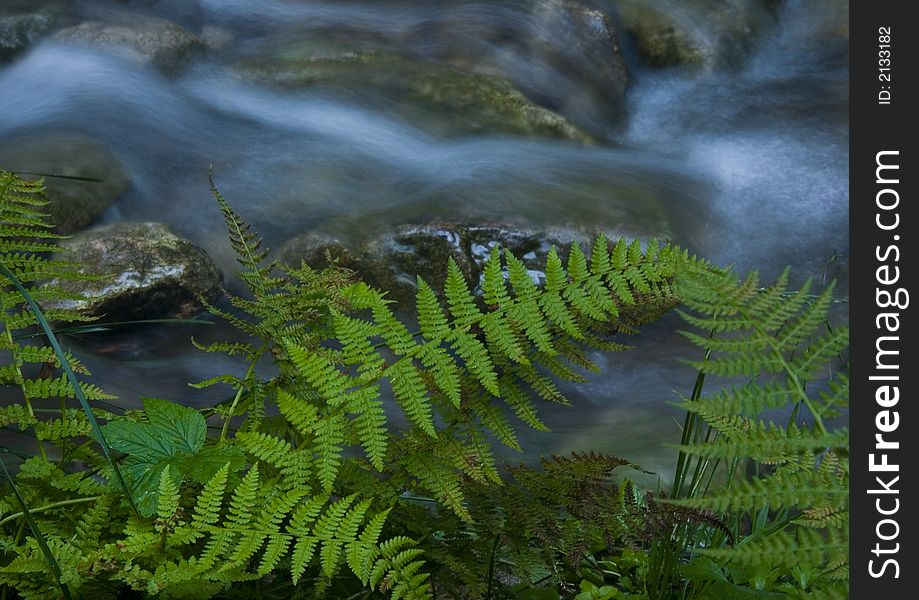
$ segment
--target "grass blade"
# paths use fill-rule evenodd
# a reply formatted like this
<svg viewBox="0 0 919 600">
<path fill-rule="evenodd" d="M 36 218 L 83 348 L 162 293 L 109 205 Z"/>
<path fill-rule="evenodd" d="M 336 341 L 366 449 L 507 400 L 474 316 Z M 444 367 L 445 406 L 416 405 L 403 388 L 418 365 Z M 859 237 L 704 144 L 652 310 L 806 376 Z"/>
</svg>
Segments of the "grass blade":
<svg viewBox="0 0 919 600">
<path fill-rule="evenodd" d="M 137 512 L 133 497 L 122 475 L 111 449 L 106 441 L 94 414 L 65 353 L 62 349 L 56 337 L 39 306 L 19 280 L 4 264 L 0 263 L 0 273 L 8 279 L 22 296 L 32 311 L 56 354 L 65 373 L 100 445 L 106 459 L 113 469 L 114 474 L 120 486 L 123 490 L 133 510 Z"/>
<path fill-rule="evenodd" d="M 101 183 L 102 179 L 92 177 L 80 176 L 73 176 L 49 173 L 22 171 L 11 171 L 18 175 L 34 176 L 38 177 L 77 181 L 97 183 Z"/>
<path fill-rule="evenodd" d="M 83 325 L 77 325 L 65 327 L 53 330 L 57 334 L 77 335 L 81 334 L 105 332 L 122 327 L 130 327 L 140 325 L 162 324 L 167 325 L 198 325 L 211 326 L 215 324 L 211 321 L 200 319 L 187 319 L 165 318 L 163 319 L 148 319 L 128 321 L 108 322 Z M 43 331 L 39 333 L 34 333 L 22 334 L 14 336 L 15 340 L 39 337 L 46 335 Z"/>
</svg>

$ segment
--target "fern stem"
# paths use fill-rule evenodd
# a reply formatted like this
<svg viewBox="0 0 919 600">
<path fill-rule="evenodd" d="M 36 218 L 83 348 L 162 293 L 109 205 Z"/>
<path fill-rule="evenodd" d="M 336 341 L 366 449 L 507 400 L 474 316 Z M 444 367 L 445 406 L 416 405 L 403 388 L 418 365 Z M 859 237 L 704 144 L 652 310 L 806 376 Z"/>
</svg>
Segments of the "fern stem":
<svg viewBox="0 0 919 600">
<path fill-rule="evenodd" d="M 486 600 L 492 600 L 492 594 L 494 579 L 494 572 L 497 552 L 500 542 L 500 536 L 496 534 L 489 558 L 489 563 L 487 575 L 487 583 Z"/>
<path fill-rule="evenodd" d="M 30 514 L 36 514 L 62 507 L 90 502 L 93 502 L 100 499 L 102 496 L 94 496 L 90 497 L 80 498 L 60 501 L 49 504 L 30 510 Z M 20 512 L 9 515 L 1 520 L 0 521 L 0 527 L 11 521 L 21 518 L 25 516 L 25 512 Z"/>
<path fill-rule="evenodd" d="M 797 394 L 813 416 L 815 425 L 823 435 L 827 435 L 828 431 L 825 426 L 819 412 L 813 404 L 807 394 L 802 383 L 795 372 L 785 359 L 780 349 L 776 345 L 775 340 L 759 327 L 754 327 L 754 330 L 766 340 L 775 355 L 780 362 L 788 377 L 791 381 Z M 751 318 L 750 316 L 745 314 L 746 318 Z"/>
<path fill-rule="evenodd" d="M 224 421 L 219 438 L 218 445 L 223 443 L 226 437 L 230 422 L 241 399 L 247 383 L 254 373 L 255 367 L 260 357 L 266 350 L 268 344 L 263 344 L 259 350 L 257 351 L 250 364 L 246 374 L 237 391 L 232 402 L 226 418 Z"/>
</svg>

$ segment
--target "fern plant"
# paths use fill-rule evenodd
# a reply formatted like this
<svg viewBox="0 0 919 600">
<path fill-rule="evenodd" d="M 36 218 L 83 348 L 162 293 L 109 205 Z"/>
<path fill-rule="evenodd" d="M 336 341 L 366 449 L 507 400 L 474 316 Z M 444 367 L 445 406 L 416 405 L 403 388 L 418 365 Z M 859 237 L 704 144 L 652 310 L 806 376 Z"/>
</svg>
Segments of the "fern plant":
<svg viewBox="0 0 919 600">
<path fill-rule="evenodd" d="M 231 298 L 232 309 L 211 309 L 236 325 L 249 340 L 201 347 L 245 358 L 245 376 L 222 375 L 199 385 L 230 384 L 233 397 L 202 412 L 149 398 L 142 411 L 110 414 L 88 404 L 107 400 L 102 390 L 77 382 L 68 369 L 85 370 L 61 349 L 38 302 L 62 293 L 34 282 L 71 277 L 75 266 L 43 257 L 56 249 L 38 210 L 38 186 L 4 174 L 3 203 L 10 252 L 1 257 L 13 289 L 3 290 L 8 350 L 14 359 L 4 373 L 26 393 L 22 405 L 3 407 L 2 421 L 63 445 L 59 463 L 44 455 L 26 460 L 10 480 L 0 524 L 8 534 L 0 580 L 25 597 L 44 597 L 53 593 L 110 596 L 129 590 L 172 597 L 206 597 L 288 586 L 320 596 L 368 585 L 395 598 L 429 598 L 432 589 L 419 546 L 386 519 L 409 492 L 432 494 L 441 512 L 468 524 L 472 518 L 464 492 L 469 481 L 481 486 L 501 484 L 490 438 L 519 450 L 515 430 L 504 414 L 511 411 L 526 425 L 545 430 L 534 399 L 566 403 L 553 378 L 583 379 L 585 370 L 596 370 L 584 348 L 621 349 L 609 336 L 674 303 L 670 280 L 687 256 L 673 247 L 597 240 L 588 256 L 574 245 L 565 264 L 555 249 L 549 255 L 546 287 L 536 286 L 517 257 L 495 250 L 486 266 L 481 301 L 451 263 L 442 303 L 427 282 L 419 280 L 415 332 L 401 322 L 383 292 L 371 289 L 342 268 L 287 267 L 270 260 L 258 237 L 213 187 L 250 295 Z M 44 396 L 77 397 L 82 413 L 62 403 L 54 420 L 38 419 L 34 401 Z M 17 343 L 15 332 L 35 322 L 41 326 L 54 352 Z M 28 362 L 56 358 L 45 370 L 62 367 L 67 378 L 28 377 Z M 399 430 L 390 425 L 384 407 L 389 393 L 407 416 L 408 426 Z M 260 367 L 268 358 L 276 368 L 267 378 Z M 207 436 L 208 418 L 220 434 Z M 657 307 L 643 314 L 637 305 Z"/>
<path fill-rule="evenodd" d="M 43 198 L 44 189 L 41 181 L 27 181 L 12 173 L 0 171 L 0 277 L 4 284 L 0 290 L 0 350 L 9 356 L 0 370 L 0 384 L 20 387 L 23 402 L 0 408 L 0 423 L 23 430 L 33 429 L 40 442 L 37 450 L 45 457 L 47 442 L 59 443 L 89 430 L 89 417 L 75 412 L 62 413 L 58 419 L 40 419 L 36 411 L 46 407 L 49 400 L 57 407 L 62 399 L 74 399 L 81 390 L 86 399 L 98 401 L 114 399 L 96 386 L 83 383 L 77 391 L 66 374 L 57 375 L 65 362 L 76 374 L 89 375 L 87 368 L 68 353 L 62 357 L 51 345 L 20 344 L 17 337 L 28 329 L 39 327 L 42 321 L 72 322 L 90 320 L 76 312 L 65 309 L 35 311 L 33 306 L 49 300 L 77 300 L 74 296 L 57 285 L 34 285 L 51 280 L 61 281 L 85 278 L 72 263 L 48 258 L 45 254 L 59 250 L 55 242 L 63 236 L 52 232 L 41 209 L 47 203 Z M 26 285 L 31 286 L 26 299 L 20 290 Z"/>
<path fill-rule="evenodd" d="M 420 280 L 413 316 L 345 269 L 283 265 L 270 259 L 259 238 L 213 186 L 249 295 L 230 298 L 230 309 L 210 308 L 246 334 L 245 340 L 201 347 L 244 359 L 244 376 L 222 375 L 197 385 L 230 385 L 230 398 L 201 411 L 148 397 L 142 410 L 115 411 L 102 389 L 77 380 L 87 369 L 62 348 L 49 324 L 78 318 L 68 311 L 42 311 L 41 302 L 68 298 L 53 282 L 81 276 L 75 265 L 47 257 L 58 248 L 41 212 L 41 185 L 0 171 L 0 237 L 2 384 L 20 389 L 21 401 L 0 408 L 0 426 L 34 434 L 38 456 L 23 456 L 14 477 L 3 464 L 9 492 L 0 496 L 0 582 L 25 598 L 145 595 L 196 599 L 216 596 L 337 597 L 381 593 L 397 599 L 429 598 L 453 578 L 464 582 L 449 593 L 478 597 L 551 591 L 580 596 L 659 600 L 738 596 L 755 589 L 760 596 L 841 597 L 847 572 L 848 431 L 833 424 L 847 406 L 848 381 L 834 365 L 847 346 L 847 331 L 826 324 L 833 288 L 818 295 L 787 289 L 787 274 L 764 290 L 754 275 L 742 280 L 670 246 L 598 239 L 586 253 L 575 243 L 564 258 L 555 248 L 548 254 L 545 285 L 534 284 L 519 258 L 495 248 L 486 263 L 478 297 L 453 262 L 443 283 Z M 555 381 L 580 381 L 596 369 L 587 349 L 623 349 L 615 336 L 681 300 L 694 331 L 685 334 L 705 351 L 693 395 L 680 405 L 688 411 L 673 493 L 666 501 L 608 478 L 625 460 L 593 454 L 547 459 L 540 470 L 513 468 L 507 482 L 499 473 L 492 442 L 520 450 L 516 423 L 546 431 L 538 412 L 540 401 L 567 403 Z M 744 380 L 717 393 L 702 393 L 706 376 Z M 393 426 L 388 398 L 405 414 L 404 426 Z M 46 337 L 48 347 L 26 341 L 36 328 Z M 516 578 L 516 588 L 500 583 L 500 577 Z"/>
<path fill-rule="evenodd" d="M 346 461 L 385 475 L 391 490 L 409 489 L 430 494 L 458 515 L 468 519 L 460 487 L 460 475 L 482 482 L 500 482 L 488 437 L 519 450 L 516 434 L 497 399 L 528 426 L 547 429 L 538 417 L 534 398 L 567 403 L 551 376 L 583 381 L 583 370 L 597 370 L 583 349 L 587 346 L 621 350 L 622 345 L 608 340 L 608 333 L 628 325 L 619 315 L 641 295 L 645 303 L 668 307 L 675 301 L 670 286 L 676 263 L 688 260 L 682 251 L 653 243 L 644 252 L 639 243 L 596 241 L 588 258 L 575 243 L 565 264 L 553 248 L 548 257 L 545 288 L 537 287 L 518 258 L 495 248 L 484 269 L 482 303 L 477 300 L 455 263 L 450 263 L 444 287 L 445 304 L 438 299 L 430 283 L 419 278 L 414 332 L 397 318 L 387 295 L 360 282 L 342 285 L 349 274 L 337 267 L 316 272 L 305 265 L 289 269 L 269 260 L 260 240 L 214 188 L 253 299 L 232 298 L 233 305 L 250 316 L 221 313 L 260 340 L 258 345 L 218 344 L 207 349 L 244 355 L 250 364 L 245 378 L 220 377 L 204 384 L 229 383 L 237 389 L 232 402 L 218 409 L 227 420 L 245 412 L 237 438 L 244 447 L 285 474 L 284 480 L 314 481 L 322 492 L 333 491 L 348 448 L 360 448 L 366 461 Z M 389 390 L 408 419 L 409 429 L 394 437 L 384 410 L 384 390 Z M 255 365 L 266 352 L 273 357 L 280 374 L 269 380 L 257 380 Z M 275 402 L 285 420 L 280 436 L 263 419 L 265 402 Z M 296 459 L 286 458 L 288 448 L 295 448 Z"/>
<path fill-rule="evenodd" d="M 694 395 L 679 405 L 688 412 L 673 498 L 678 505 L 707 510 L 729 518 L 738 544 L 724 544 L 724 535 L 711 540 L 698 552 L 710 566 L 692 572 L 710 593 L 743 579 L 762 582 L 771 579 L 777 590 L 804 597 L 843 598 L 847 593 L 848 565 L 848 430 L 836 424 L 848 405 L 847 371 L 837 365 L 848 346 L 848 329 L 830 326 L 827 316 L 833 301 L 833 285 L 813 296 L 810 280 L 797 290 L 788 290 L 788 271 L 770 286 L 762 288 L 755 272 L 742 279 L 732 272 L 686 268 L 677 277 L 676 289 L 688 309 L 682 315 L 696 330 L 684 334 L 705 352 L 705 360 L 693 363 L 701 373 Z M 712 394 L 701 394 L 703 381 L 712 376 L 742 381 Z M 716 478 L 726 472 L 726 481 L 719 486 Z"/>
</svg>

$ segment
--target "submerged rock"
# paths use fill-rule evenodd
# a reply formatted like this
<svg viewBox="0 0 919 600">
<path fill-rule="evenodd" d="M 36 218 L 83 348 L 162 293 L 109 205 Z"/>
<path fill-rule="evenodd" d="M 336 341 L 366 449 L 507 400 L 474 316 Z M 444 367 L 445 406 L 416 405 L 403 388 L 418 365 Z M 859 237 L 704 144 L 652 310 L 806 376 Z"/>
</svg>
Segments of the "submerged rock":
<svg viewBox="0 0 919 600">
<path fill-rule="evenodd" d="M 301 57 L 293 53 L 261 59 L 247 59 L 237 65 L 237 72 L 243 77 L 283 88 L 312 88 L 371 104 L 437 135 L 502 134 L 568 139 L 590 143 L 594 138 L 561 116 L 534 103 L 505 79 L 491 75 L 473 73 L 451 66 L 440 65 L 395 54 L 370 51 L 323 53 L 309 47 Z"/>
<path fill-rule="evenodd" d="M 623 101 L 629 81 L 629 74 L 619 44 L 619 34 L 610 17 L 605 12 L 572 0 L 540 0 L 536 4 L 528 45 L 531 60 L 551 66 L 566 77 L 531 82 L 525 85 L 525 91 L 577 122 L 588 121 L 598 117 L 604 117 L 613 122 L 619 122 L 624 116 Z M 606 114 L 593 115 L 599 108 Z"/>
<path fill-rule="evenodd" d="M 335 238 L 309 233 L 292 238 L 281 249 L 281 260 L 290 264 L 299 264 L 301 260 L 315 268 L 322 268 L 329 264 L 327 257 L 340 258 L 337 264 L 353 270 L 368 284 L 388 292 L 388 297 L 396 301 L 402 310 L 410 310 L 414 305 L 417 288 L 416 277 L 420 276 L 440 294 L 443 290 L 449 258 L 453 259 L 476 294 L 480 293 L 480 284 L 484 266 L 495 246 L 511 252 L 525 264 L 534 283 L 541 284 L 545 281 L 544 269 L 550 249 L 554 246 L 565 261 L 575 241 L 588 253 L 596 236 L 604 232 L 609 239 L 619 239 L 616 232 L 589 231 L 565 228 L 533 229 L 508 225 L 479 225 L 439 223 L 435 224 L 405 226 L 367 242 L 350 246 Z M 661 307 L 645 306 L 640 309 L 640 313 L 659 314 Z"/>
<path fill-rule="evenodd" d="M 67 18 L 66 11 L 70 0 L 1 0 L 0 5 L 0 62 L 7 60 L 22 52 L 35 41 L 47 35 L 56 27 L 60 27 Z"/>
<path fill-rule="evenodd" d="M 577 125 L 603 133 L 623 118 L 624 97 L 629 81 L 629 75 L 619 42 L 619 33 L 608 13 L 575 0 L 537 0 L 531 3 L 493 3 L 445 7 L 414 29 L 405 45 L 417 55 L 473 72 L 496 75 L 510 81 L 535 103 L 560 114 Z"/>
<path fill-rule="evenodd" d="M 74 309 L 83 314 L 110 321 L 167 317 L 184 318 L 203 310 L 202 298 L 207 301 L 214 301 L 221 294 L 222 274 L 204 250 L 189 241 L 179 238 L 160 223 L 122 223 L 91 229 L 64 241 L 61 245 L 68 251 L 61 257 L 80 264 L 84 273 L 99 277 L 91 280 L 62 282 L 64 288 L 81 296 L 84 300 L 49 303 L 48 307 Z"/>
<path fill-rule="evenodd" d="M 0 13 L 0 61 L 7 60 L 25 49 L 35 40 L 46 34 L 56 23 L 56 13 L 48 11 L 19 11 L 8 14 Z"/>
<path fill-rule="evenodd" d="M 616 0 L 617 16 L 642 58 L 654 67 L 691 66 L 703 68 L 715 68 L 738 65 L 745 57 L 756 41 L 760 33 L 775 22 L 774 6 L 767 0 L 664 0 L 657 2 L 642 0 Z"/>
<path fill-rule="evenodd" d="M 49 203 L 43 210 L 60 233 L 69 234 L 90 224 L 128 189 L 130 183 L 127 173 L 109 148 L 99 141 L 81 133 L 48 133 L 36 132 L 0 141 L 0 167 L 7 170 L 92 179 L 87 181 L 49 177 L 45 177 L 46 195 Z"/>
<path fill-rule="evenodd" d="M 333 237 L 310 233 L 303 234 L 290 239 L 281 249 L 281 261 L 296 265 L 302 261 L 314 268 L 329 267 L 330 257 L 337 265 L 354 271 L 362 280 L 379 289 L 389 291 L 388 297 L 399 302 L 413 302 L 417 288 L 417 276 L 421 276 L 437 290 L 441 290 L 446 277 L 448 261 L 452 257 L 470 283 L 474 283 L 477 271 L 475 265 L 464 248 L 463 227 L 449 225 L 443 226 L 404 226 L 394 232 L 356 245 L 350 246 Z"/>
<path fill-rule="evenodd" d="M 54 37 L 64 42 L 99 48 L 112 49 L 141 63 L 150 65 L 168 74 L 176 74 L 191 57 L 205 48 L 204 43 L 195 35 L 177 24 L 160 18 L 132 15 L 130 19 L 116 22 L 88 21 L 60 31 Z"/>
</svg>

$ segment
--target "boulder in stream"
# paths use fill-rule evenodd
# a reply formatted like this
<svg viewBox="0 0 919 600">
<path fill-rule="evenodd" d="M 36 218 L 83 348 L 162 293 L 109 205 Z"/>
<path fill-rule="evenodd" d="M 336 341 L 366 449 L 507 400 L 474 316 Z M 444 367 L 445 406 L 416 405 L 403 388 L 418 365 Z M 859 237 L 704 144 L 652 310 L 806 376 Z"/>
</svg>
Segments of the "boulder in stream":
<svg viewBox="0 0 919 600">
<path fill-rule="evenodd" d="M 480 294 L 483 269 L 493 248 L 497 246 L 512 253 L 525 264 L 533 281 L 539 285 L 545 282 L 544 268 L 550 249 L 554 246 L 565 261 L 575 241 L 589 254 L 591 245 L 598 234 L 605 233 L 609 239 L 619 239 L 615 231 L 587 231 L 570 228 L 556 228 L 534 229 L 501 224 L 472 224 L 436 223 L 423 225 L 407 225 L 363 243 L 348 245 L 335 238 L 309 232 L 293 238 L 282 247 L 281 260 L 290 264 L 298 264 L 303 261 L 315 268 L 329 266 L 328 257 L 338 258 L 338 265 L 351 269 L 368 284 L 388 292 L 388 297 L 397 302 L 397 310 L 412 310 L 417 290 L 416 276 L 420 276 L 440 295 L 446 278 L 448 260 L 452 258 L 475 293 Z M 655 317 L 671 306 L 646 303 L 628 311 L 627 318 L 640 323 Z"/>
<path fill-rule="evenodd" d="M 601 10 L 573 0 L 539 0 L 535 6 L 527 43 L 530 64 L 544 64 L 556 69 L 545 81 L 537 77 L 521 81 L 524 91 L 545 105 L 579 123 L 599 118 L 616 123 L 624 117 L 624 98 L 630 77 L 619 45 L 619 33 L 610 16 Z M 597 115 L 598 108 L 606 113 Z"/>
<path fill-rule="evenodd" d="M 759 35 L 775 22 L 775 8 L 769 0 L 662 0 L 654 3 L 643 0 L 616 0 L 617 17 L 643 59 L 654 67 L 689 66 L 708 69 L 735 66 L 740 64 L 757 40 Z"/>
<path fill-rule="evenodd" d="M 23 51 L 36 40 L 48 34 L 59 22 L 64 6 L 64 2 L 37 2 L 18 0 L 5 0 L 0 8 L 0 62 L 7 60 Z"/>
<path fill-rule="evenodd" d="M 174 75 L 196 54 L 204 49 L 205 45 L 197 36 L 173 22 L 161 18 L 134 15 L 130 18 L 112 22 L 90 21 L 59 31 L 55 37 L 62 42 L 99 48 L 112 49 L 142 64 L 149 64 L 167 74 Z"/>
<path fill-rule="evenodd" d="M 372 51 L 332 51 L 327 53 L 308 46 L 301 54 L 289 51 L 280 55 L 246 59 L 237 64 L 236 69 L 240 77 L 287 89 L 313 89 L 365 103 L 401 118 L 418 127 L 444 137 L 478 134 L 497 134 L 566 139 L 590 143 L 594 138 L 558 114 L 531 101 L 509 81 L 499 76 L 475 73 L 451 66 L 438 64 L 397 54 Z"/>
<path fill-rule="evenodd" d="M 0 167 L 5 170 L 83 178 L 88 180 L 65 179 L 54 177 L 45 177 L 46 194 L 49 204 L 43 209 L 58 232 L 69 234 L 90 224 L 128 189 L 130 182 L 128 174 L 110 149 L 99 140 L 77 132 L 54 133 L 37 131 L 0 140 Z"/>
<path fill-rule="evenodd" d="M 605 135 L 609 126 L 619 123 L 624 115 L 624 97 L 629 81 L 629 74 L 620 46 L 620 32 L 608 13 L 576 0 L 536 0 L 529 3 L 494 3 L 446 6 L 414 28 L 405 44 L 415 55 L 472 72 L 501 77 L 511 82 L 536 104 L 555 112 L 581 127 Z"/>
<path fill-rule="evenodd" d="M 109 321 L 171 317 L 184 319 L 204 309 L 202 300 L 213 301 L 222 293 L 222 274 L 204 250 L 187 240 L 177 237 L 161 223 L 123 223 L 93 228 L 65 240 L 61 244 L 67 251 L 60 257 L 80 264 L 84 273 L 98 277 L 82 281 L 71 281 L 60 284 L 67 290 L 81 296 L 82 300 L 47 303 L 45 308 L 66 308 Z"/>
<path fill-rule="evenodd" d="M 477 271 L 475 264 L 464 247 L 463 227 L 452 225 L 426 225 L 422 226 L 403 226 L 392 232 L 359 244 L 349 245 L 334 237 L 313 233 L 305 233 L 288 240 L 281 249 L 280 258 L 286 263 L 296 265 L 302 261 L 315 269 L 329 266 L 331 258 L 337 265 L 354 271 L 362 280 L 375 287 L 388 292 L 388 297 L 399 302 L 413 302 L 417 288 L 416 276 L 420 276 L 440 291 L 446 278 L 448 261 L 452 257 L 470 283 L 474 284 Z"/>
</svg>

